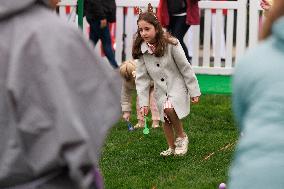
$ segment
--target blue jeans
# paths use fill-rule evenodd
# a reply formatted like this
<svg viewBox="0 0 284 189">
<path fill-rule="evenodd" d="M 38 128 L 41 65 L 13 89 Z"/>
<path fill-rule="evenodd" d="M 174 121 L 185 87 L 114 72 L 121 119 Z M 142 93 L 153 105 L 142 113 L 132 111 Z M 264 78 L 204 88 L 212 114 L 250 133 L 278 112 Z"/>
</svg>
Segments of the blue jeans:
<svg viewBox="0 0 284 189">
<path fill-rule="evenodd" d="M 189 62 L 191 62 L 191 58 L 189 57 L 188 50 L 185 44 L 184 43 L 183 39 L 190 26 L 186 24 L 186 16 L 170 16 L 170 22 L 168 27 L 168 31 L 175 37 L 178 39 L 185 53 L 186 57 Z"/>
<path fill-rule="evenodd" d="M 103 28 L 100 27 L 100 20 L 90 19 L 92 18 L 87 18 L 87 20 L 90 26 L 90 38 L 92 42 L 93 42 L 95 46 L 100 38 L 103 46 L 103 49 L 106 56 L 113 68 L 118 68 L 117 61 L 116 63 L 114 52 L 112 48 L 112 44 L 111 39 L 109 28 L 108 26 Z"/>
</svg>

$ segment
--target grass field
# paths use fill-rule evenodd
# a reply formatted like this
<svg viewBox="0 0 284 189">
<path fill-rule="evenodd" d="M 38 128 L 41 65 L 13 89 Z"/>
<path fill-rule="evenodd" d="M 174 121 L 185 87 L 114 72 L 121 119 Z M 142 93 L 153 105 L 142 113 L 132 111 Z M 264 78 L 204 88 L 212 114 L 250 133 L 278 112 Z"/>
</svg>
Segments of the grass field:
<svg viewBox="0 0 284 189">
<path fill-rule="evenodd" d="M 227 94 L 227 95 L 232 93 L 232 85 L 231 87 L 232 81 L 232 76 L 220 75 L 213 75 L 197 74 L 197 78 L 200 86 L 201 92 L 203 94 Z"/>
<path fill-rule="evenodd" d="M 237 138 L 237 133 L 232 116 L 231 107 L 231 95 L 203 95 L 199 104 L 192 106 L 190 115 L 183 120 L 184 127 L 189 137 L 189 150 L 187 155 L 183 157 L 170 157 L 164 158 L 159 156 L 159 153 L 167 147 L 162 128 L 155 129 L 151 129 L 149 135 L 143 135 L 142 130 L 144 129 L 139 129 L 132 132 L 128 132 L 126 124 L 121 121 L 111 130 L 107 138 L 100 163 L 100 165 L 105 181 L 105 188 L 110 189 L 118 189 L 123 188 L 132 189 L 167 189 L 171 188 L 184 189 L 216 189 L 221 182 L 226 182 L 228 170 L 233 154 Z M 136 123 L 135 115 L 132 115 L 132 124 Z"/>
</svg>

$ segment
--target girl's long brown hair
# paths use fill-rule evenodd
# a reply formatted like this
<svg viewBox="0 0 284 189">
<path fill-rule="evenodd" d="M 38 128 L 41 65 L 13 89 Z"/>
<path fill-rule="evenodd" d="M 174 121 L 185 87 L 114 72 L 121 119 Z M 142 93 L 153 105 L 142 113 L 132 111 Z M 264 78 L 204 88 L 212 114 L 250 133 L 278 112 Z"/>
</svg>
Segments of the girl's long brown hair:
<svg viewBox="0 0 284 189">
<path fill-rule="evenodd" d="M 156 48 L 155 53 L 154 53 L 156 57 L 162 57 L 164 54 L 168 43 L 176 45 L 177 44 L 177 40 L 171 36 L 168 32 L 164 32 L 161 25 L 156 16 L 153 12 L 149 12 L 149 7 L 147 12 L 140 13 L 137 22 L 137 26 L 139 22 L 139 21 L 143 20 L 154 26 L 155 30 L 157 31 L 156 38 Z M 144 41 L 141 36 L 138 28 L 137 30 L 135 39 L 133 45 L 132 51 L 132 55 L 133 59 L 138 59 L 142 56 L 141 47 L 142 42 Z"/>
<path fill-rule="evenodd" d="M 284 16 L 284 0 L 274 0 L 273 4 L 271 8 L 267 14 L 266 20 L 265 20 L 262 31 L 260 37 L 261 40 L 263 40 L 270 36 L 271 35 L 272 27 L 273 23 L 279 18 L 283 16 Z"/>
</svg>

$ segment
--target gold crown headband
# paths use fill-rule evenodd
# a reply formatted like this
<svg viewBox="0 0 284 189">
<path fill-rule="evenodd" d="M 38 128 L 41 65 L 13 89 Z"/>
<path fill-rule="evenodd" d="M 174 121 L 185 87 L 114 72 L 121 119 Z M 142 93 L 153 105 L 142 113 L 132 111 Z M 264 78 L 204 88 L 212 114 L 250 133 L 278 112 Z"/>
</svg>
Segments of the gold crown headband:
<svg viewBox="0 0 284 189">
<path fill-rule="evenodd" d="M 157 19 L 157 17 L 153 10 L 153 8 L 151 4 L 152 3 L 149 3 L 147 8 L 147 12 L 151 14 Z M 141 8 L 138 8 L 139 12 L 139 16 L 144 13 Z"/>
</svg>

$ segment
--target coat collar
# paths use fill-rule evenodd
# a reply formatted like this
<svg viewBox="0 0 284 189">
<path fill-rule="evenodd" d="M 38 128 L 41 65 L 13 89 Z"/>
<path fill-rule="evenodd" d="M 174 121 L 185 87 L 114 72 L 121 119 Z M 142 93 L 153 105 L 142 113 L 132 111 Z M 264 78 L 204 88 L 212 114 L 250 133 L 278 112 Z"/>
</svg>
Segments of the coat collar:
<svg viewBox="0 0 284 189">
<path fill-rule="evenodd" d="M 145 54 L 147 51 L 149 54 L 153 54 L 152 50 L 150 48 L 147 44 L 148 43 L 144 42 L 141 44 L 141 50 L 142 54 Z"/>
</svg>

